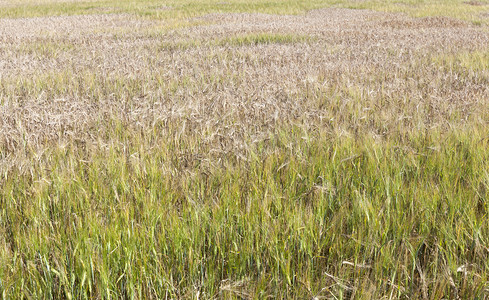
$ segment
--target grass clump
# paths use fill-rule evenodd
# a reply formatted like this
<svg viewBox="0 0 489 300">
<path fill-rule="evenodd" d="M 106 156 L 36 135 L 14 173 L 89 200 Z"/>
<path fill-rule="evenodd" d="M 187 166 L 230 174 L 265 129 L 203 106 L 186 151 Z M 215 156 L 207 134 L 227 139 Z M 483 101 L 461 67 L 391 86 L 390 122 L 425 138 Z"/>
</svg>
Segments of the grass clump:
<svg viewBox="0 0 489 300">
<path fill-rule="evenodd" d="M 308 36 L 303 36 L 288 34 L 276 34 L 262 33 L 260 34 L 251 34 L 229 38 L 222 39 L 216 42 L 218 45 L 227 46 L 254 46 L 262 44 L 291 44 L 305 42 L 309 41 L 311 38 Z"/>
</svg>

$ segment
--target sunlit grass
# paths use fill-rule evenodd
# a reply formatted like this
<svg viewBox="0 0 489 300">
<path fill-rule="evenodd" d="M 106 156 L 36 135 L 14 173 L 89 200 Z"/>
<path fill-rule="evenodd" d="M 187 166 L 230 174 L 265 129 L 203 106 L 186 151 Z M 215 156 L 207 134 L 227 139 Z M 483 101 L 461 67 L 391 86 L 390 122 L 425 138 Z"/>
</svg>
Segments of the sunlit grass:
<svg viewBox="0 0 489 300">
<path fill-rule="evenodd" d="M 357 286 L 354 292 L 358 298 L 366 294 L 359 286 L 374 281 L 379 289 L 370 296 L 390 293 L 422 296 L 419 287 L 424 284 L 429 293 L 451 294 L 450 280 L 457 284 L 471 279 L 471 285 L 456 292 L 465 297 L 478 294 L 485 288 L 487 261 L 484 257 L 488 225 L 486 215 L 489 208 L 484 200 L 489 183 L 487 143 L 478 132 L 412 137 L 400 148 L 394 143 L 377 143 L 367 140 L 332 140 L 319 136 L 305 141 L 291 131 L 285 131 L 251 150 L 248 162 L 230 163 L 208 170 L 194 161 L 191 173 L 185 176 L 186 162 L 173 160 L 167 150 L 174 146 L 157 137 L 159 151 L 145 137 L 116 128 L 112 136 L 127 142 L 109 145 L 104 152 L 97 148 L 82 150 L 70 144 L 41 154 L 39 163 L 24 172 L 19 170 L 2 176 L 3 226 L 2 287 L 8 295 L 29 294 L 34 297 L 91 297 L 168 295 L 192 299 L 198 293 L 203 297 L 242 292 L 254 298 L 259 295 L 292 296 L 320 294 L 323 287 L 333 284 L 328 290 L 336 294 L 351 293 L 348 286 Z M 347 286 L 337 285 L 323 273 L 343 272 Z M 456 272 L 461 265 L 478 265 L 465 275 Z M 263 285 L 259 283 L 266 274 L 274 279 Z M 242 289 L 231 286 L 245 277 Z M 344 261 L 368 267 L 356 269 Z M 422 268 L 424 279 L 419 278 L 417 264 Z M 228 289 L 219 290 L 227 280 L 231 285 Z M 25 287 L 16 283 L 26 277 Z M 18 249 L 22 249 L 22 255 L 15 259 Z M 292 157 L 287 147 L 292 143 Z M 31 151 L 27 157 L 39 155 Z M 447 277 L 438 277 L 442 271 Z"/>
<path fill-rule="evenodd" d="M 446 1 L 386 0 L 347 1 L 343 0 L 313 0 L 304 2 L 296 1 L 272 1 L 264 2 L 259 0 L 247 1 L 237 0 L 221 1 L 211 0 L 189 1 L 175 1 L 171 0 L 159 1 L 152 0 L 148 1 L 121 1 L 105 0 L 83 1 L 71 1 L 45 0 L 41 1 L 19 0 L 1 4 L 0 17 L 22 17 L 52 15 L 90 14 L 107 13 L 127 13 L 159 19 L 173 19 L 178 20 L 210 13 L 221 12 L 256 12 L 276 14 L 303 14 L 309 10 L 327 7 L 339 7 L 359 9 L 370 9 L 389 12 L 404 13 L 414 17 L 445 16 L 461 19 L 478 24 L 487 24 L 488 18 L 483 15 L 489 11 L 489 4 L 486 0 L 476 1 L 450 0 Z"/>
<path fill-rule="evenodd" d="M 438 64 L 445 67 L 452 69 L 456 69 L 468 71 L 484 72 L 489 70 L 489 52 L 483 51 L 476 51 L 472 52 L 459 53 L 454 55 L 444 55 L 436 57 L 432 60 Z"/>
<path fill-rule="evenodd" d="M 122 299 L 400 299 L 475 299 L 489 296 L 489 206 L 488 53 L 485 48 L 484 22 L 474 28 L 448 18 L 438 20 L 461 25 L 452 31 L 447 24 L 442 39 L 421 20 L 375 20 L 384 14 L 365 14 L 367 23 L 356 23 L 349 10 L 326 11 L 306 26 L 299 17 L 232 15 L 238 29 L 217 22 L 222 15 L 193 19 L 208 13 L 245 12 L 303 14 L 308 10 L 328 6 L 372 9 L 421 17 L 444 15 L 475 22 L 488 5 L 474 5 L 459 1 L 198 1 L 39 1 L 21 0 L 0 6 L 0 16 L 21 17 L 48 15 L 130 13 L 122 19 L 88 19 L 100 24 L 84 31 L 52 27 L 51 36 L 42 31 L 3 33 L 0 93 L 0 292 L 3 298 Z M 342 19 L 351 27 L 328 24 L 324 16 Z M 74 24 L 82 19 L 61 18 L 41 21 Z M 262 26 L 257 31 L 247 25 L 255 16 Z M 464 45 L 468 34 L 479 38 L 472 45 Z"/>
<path fill-rule="evenodd" d="M 307 36 L 302 36 L 287 34 L 273 34 L 264 33 L 260 34 L 252 34 L 235 37 L 227 38 L 217 41 L 217 44 L 227 46 L 225 45 L 240 46 L 252 46 L 262 44 L 287 44 L 304 42 L 313 39 Z"/>
</svg>

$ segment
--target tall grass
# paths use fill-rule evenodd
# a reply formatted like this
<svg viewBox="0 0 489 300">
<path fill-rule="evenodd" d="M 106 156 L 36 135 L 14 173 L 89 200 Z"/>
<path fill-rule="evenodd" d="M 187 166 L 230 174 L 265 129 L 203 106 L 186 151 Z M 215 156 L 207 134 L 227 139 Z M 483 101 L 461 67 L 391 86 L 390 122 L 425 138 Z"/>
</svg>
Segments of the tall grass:
<svg viewBox="0 0 489 300">
<path fill-rule="evenodd" d="M 16 170 L 2 175 L 2 231 L 4 236 L 1 259 L 2 292 L 9 297 L 25 295 L 35 298 L 155 298 L 167 296 L 174 298 L 242 297 L 246 298 L 335 296 L 350 298 L 378 298 L 382 296 L 428 298 L 456 297 L 470 298 L 487 293 L 488 230 L 486 194 L 489 185 L 488 158 L 486 132 L 462 132 L 445 135 L 434 133 L 412 136 L 401 145 L 395 142 L 377 142 L 367 139 L 332 138 L 320 135 L 305 139 L 293 129 L 279 132 L 251 149 L 246 161 L 230 158 L 209 168 L 203 162 L 207 158 L 177 159 L 171 156 L 172 143 L 160 138 L 156 144 L 134 132 L 128 133 L 123 128 L 114 135 L 126 142 L 109 145 L 103 150 L 98 147 L 85 149 L 69 145 L 52 149 L 42 154 L 27 153 L 27 159 L 35 164 L 24 170 Z"/>
<path fill-rule="evenodd" d="M 206 13 L 255 11 L 295 13 L 333 3 L 319 1 L 289 2 L 134 2 L 118 3 L 117 12 L 131 12 L 144 18 L 122 15 L 19 19 L 0 19 L 0 53 L 2 57 L 0 79 L 0 292 L 2 298 L 59 299 L 281 299 L 472 299 L 489 297 L 489 234 L 487 193 L 489 186 L 489 115 L 488 32 L 485 23 L 476 25 L 448 18 L 419 18 L 368 11 L 329 9 L 314 11 L 306 15 L 216 14 L 181 20 Z M 2 16 L 76 14 L 116 5 L 113 1 L 61 2 L 15 2 L 0 12 Z M 468 5 L 478 12 L 486 6 L 450 1 L 445 3 L 426 1 L 359 1 L 354 4 L 338 1 L 334 5 L 375 8 L 389 12 L 403 6 L 409 14 L 436 15 L 438 5 L 455 10 Z"/>
</svg>

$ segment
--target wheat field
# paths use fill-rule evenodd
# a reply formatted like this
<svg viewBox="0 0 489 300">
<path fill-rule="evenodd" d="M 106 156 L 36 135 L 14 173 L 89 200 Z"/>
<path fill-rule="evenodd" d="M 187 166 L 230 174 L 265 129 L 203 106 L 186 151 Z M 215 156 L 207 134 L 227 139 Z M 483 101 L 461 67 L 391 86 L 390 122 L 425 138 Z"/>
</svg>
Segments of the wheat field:
<svg viewBox="0 0 489 300">
<path fill-rule="evenodd" d="M 489 1 L 384 0 L 370 1 L 212 1 L 17 0 L 0 2 L 0 293 L 4 299 L 482 299 L 489 298 L 489 202 Z"/>
</svg>

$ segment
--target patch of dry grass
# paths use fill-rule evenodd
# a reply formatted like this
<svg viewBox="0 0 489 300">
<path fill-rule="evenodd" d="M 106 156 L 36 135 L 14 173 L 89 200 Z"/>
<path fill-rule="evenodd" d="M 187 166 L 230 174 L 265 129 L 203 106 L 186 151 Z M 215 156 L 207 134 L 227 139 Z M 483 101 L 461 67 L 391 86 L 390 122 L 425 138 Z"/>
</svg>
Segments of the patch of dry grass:
<svg viewBox="0 0 489 300">
<path fill-rule="evenodd" d="M 123 21 L 125 16 L 84 16 L 21 20 L 4 20 L 3 47 L 6 59 L 2 60 L 3 126 L 4 138 L 19 146 L 24 139 L 36 141 L 63 138 L 67 133 L 60 133 L 60 128 L 69 128 L 70 138 L 88 134 L 109 115 L 115 112 L 115 119 L 123 119 L 148 129 L 157 121 L 177 118 L 180 125 L 186 122 L 190 131 L 224 132 L 237 125 L 242 136 L 265 136 L 274 130 L 278 123 L 297 123 L 304 127 L 327 126 L 333 132 L 372 134 L 378 136 L 415 131 L 425 128 L 447 128 L 471 126 L 487 118 L 488 78 L 484 70 L 449 70 L 432 62 L 432 57 L 485 49 L 489 41 L 489 33 L 469 24 L 445 18 L 412 19 L 407 17 L 367 11 L 327 9 L 312 12 L 304 16 L 282 16 L 247 14 L 221 14 L 205 16 L 205 21 L 213 24 L 172 31 L 157 37 L 137 35 L 137 28 L 152 26 L 148 21 Z M 232 36 L 259 33 L 261 37 L 275 34 L 310 35 L 315 39 L 292 43 L 240 45 L 212 42 Z M 109 28 L 117 30 L 120 26 L 133 27 L 135 32 L 111 34 Z M 176 44 L 185 42 L 187 47 L 161 48 L 161 44 Z M 43 35 L 46 30 L 51 32 L 50 38 Z M 240 139 L 229 135 L 231 141 Z"/>
<path fill-rule="evenodd" d="M 61 16 L 26 18 L 8 18 L 0 19 L 0 36 L 2 43 L 14 43 L 19 41 L 25 41 L 34 42 L 39 39 L 47 38 L 58 39 L 70 38 L 75 40 L 79 38 L 89 39 L 92 35 L 96 35 L 107 30 L 117 30 L 122 28 L 136 30 L 142 27 L 149 26 L 151 23 L 139 20 L 134 17 L 127 14 L 101 14 L 97 15 Z"/>
</svg>

